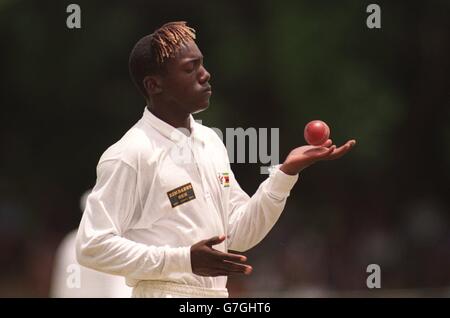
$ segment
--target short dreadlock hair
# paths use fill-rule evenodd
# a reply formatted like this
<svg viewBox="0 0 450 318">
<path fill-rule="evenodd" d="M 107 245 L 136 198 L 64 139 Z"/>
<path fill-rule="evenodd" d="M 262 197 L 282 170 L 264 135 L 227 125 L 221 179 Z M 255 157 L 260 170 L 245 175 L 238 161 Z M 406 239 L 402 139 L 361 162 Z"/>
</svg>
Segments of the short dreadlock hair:
<svg viewBox="0 0 450 318">
<path fill-rule="evenodd" d="M 148 75 L 157 74 L 164 74 L 165 68 L 165 63 L 168 59 L 173 57 L 179 48 L 190 41 L 195 40 L 195 30 L 187 26 L 185 21 L 179 21 L 177 22 L 170 22 L 165 24 L 151 34 L 143 37 L 136 43 L 130 54 L 129 61 L 129 72 L 135 84 L 144 96 L 148 98 L 143 82 L 144 78 Z"/>
</svg>

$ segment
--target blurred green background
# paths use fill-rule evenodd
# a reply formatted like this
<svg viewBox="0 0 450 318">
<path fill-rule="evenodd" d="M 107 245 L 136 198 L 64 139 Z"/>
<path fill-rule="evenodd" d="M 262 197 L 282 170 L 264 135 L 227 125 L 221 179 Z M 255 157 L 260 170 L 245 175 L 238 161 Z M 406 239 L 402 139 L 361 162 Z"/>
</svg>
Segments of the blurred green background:
<svg viewBox="0 0 450 318">
<path fill-rule="evenodd" d="M 0 224 L 0 296 L 48 296 L 51 273 L 56 248 L 65 234 L 76 227 L 81 217 L 79 200 L 82 193 L 94 185 L 96 164 L 103 151 L 122 136 L 142 115 L 145 104 L 129 78 L 127 65 L 129 53 L 137 40 L 168 21 L 184 20 L 197 30 L 197 42 L 205 58 L 205 65 L 211 74 L 214 93 L 208 110 L 195 116 L 206 125 L 223 129 L 227 127 L 280 128 L 280 160 L 293 148 L 303 144 L 303 127 L 309 120 L 320 119 L 330 124 L 333 141 L 340 144 L 351 138 L 357 139 L 358 145 L 342 160 L 318 164 L 302 172 L 280 220 L 264 241 L 247 254 L 255 272 L 250 277 L 231 277 L 229 284 L 231 296 L 305 296 L 342 295 L 366 291 L 367 265 L 373 263 L 381 265 L 382 291 L 397 291 L 401 294 L 429 292 L 450 296 L 450 199 L 449 194 L 450 166 L 450 18 L 450 1 L 376 1 L 381 7 L 381 29 L 367 29 L 366 22 L 368 1 L 101 1 L 75 1 L 81 8 L 81 29 L 68 30 L 66 7 L 71 2 L 0 0 L 1 125 Z M 251 195 L 266 176 L 259 174 L 259 164 L 234 164 L 233 168 L 243 189 Z"/>
</svg>

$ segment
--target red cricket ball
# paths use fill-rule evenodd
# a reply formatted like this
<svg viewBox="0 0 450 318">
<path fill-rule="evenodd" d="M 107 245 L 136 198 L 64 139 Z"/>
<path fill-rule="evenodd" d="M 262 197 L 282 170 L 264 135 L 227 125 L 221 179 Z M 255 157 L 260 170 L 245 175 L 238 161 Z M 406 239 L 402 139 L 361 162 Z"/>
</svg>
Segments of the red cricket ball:
<svg viewBox="0 0 450 318">
<path fill-rule="evenodd" d="M 306 125 L 304 131 L 304 137 L 307 143 L 311 145 L 317 146 L 322 144 L 328 139 L 330 134 L 330 130 L 327 124 L 324 122 L 320 120 L 313 120 Z"/>
</svg>

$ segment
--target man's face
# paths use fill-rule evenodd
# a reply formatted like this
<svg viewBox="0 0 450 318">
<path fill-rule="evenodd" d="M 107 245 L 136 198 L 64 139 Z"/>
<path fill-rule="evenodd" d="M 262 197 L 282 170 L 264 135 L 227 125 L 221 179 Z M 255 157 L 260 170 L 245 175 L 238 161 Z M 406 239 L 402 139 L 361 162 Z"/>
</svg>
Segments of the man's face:
<svg viewBox="0 0 450 318">
<path fill-rule="evenodd" d="M 199 112 L 205 109 L 209 106 L 209 101 L 211 94 L 211 87 L 209 83 L 210 75 L 203 65 L 203 56 L 194 41 L 190 41 L 184 46 L 180 48 L 174 58 L 168 60 L 166 66 L 167 71 L 162 80 L 162 93 L 165 99 L 170 103 L 175 104 L 188 113 L 194 113 Z"/>
</svg>

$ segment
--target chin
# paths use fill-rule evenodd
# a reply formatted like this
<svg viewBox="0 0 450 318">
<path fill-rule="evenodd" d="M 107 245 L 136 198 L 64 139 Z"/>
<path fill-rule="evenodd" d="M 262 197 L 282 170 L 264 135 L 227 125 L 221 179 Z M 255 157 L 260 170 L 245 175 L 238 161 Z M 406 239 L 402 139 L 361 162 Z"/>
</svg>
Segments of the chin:
<svg viewBox="0 0 450 318">
<path fill-rule="evenodd" d="M 200 113 L 201 112 L 205 110 L 209 107 L 209 101 L 207 101 L 207 102 L 203 104 L 198 106 L 193 112 L 192 110 L 192 114 Z"/>
</svg>

